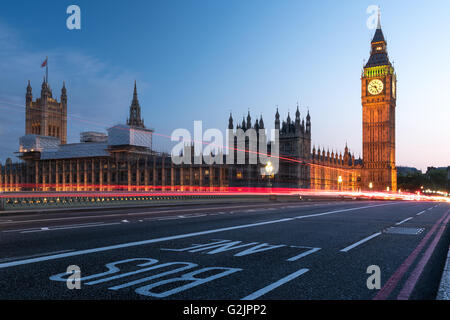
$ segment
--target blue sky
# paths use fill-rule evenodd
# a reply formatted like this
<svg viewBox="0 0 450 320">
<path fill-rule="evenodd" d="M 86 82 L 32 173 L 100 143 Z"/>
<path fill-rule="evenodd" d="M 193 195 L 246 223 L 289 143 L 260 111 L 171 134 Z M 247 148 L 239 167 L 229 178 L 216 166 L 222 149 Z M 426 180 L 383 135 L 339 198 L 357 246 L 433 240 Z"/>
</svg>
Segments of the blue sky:
<svg viewBox="0 0 450 320">
<path fill-rule="evenodd" d="M 398 79 L 397 124 L 397 164 L 420 167 L 450 165 L 450 59 L 450 37 L 449 1 L 360 1 L 241 0 L 81 1 L 45 0 L 35 1 L 15 0 L 2 3 L 0 10 L 0 126 L 0 158 L 2 162 L 18 150 L 18 139 L 24 132 L 24 98 L 27 79 L 31 80 L 34 97 L 39 94 L 44 70 L 39 67 L 45 57 L 49 56 L 49 79 L 54 95 L 58 96 L 64 79 L 68 90 L 69 102 L 68 142 L 78 142 L 80 131 L 91 130 L 104 131 L 108 126 L 125 121 L 132 96 L 133 82 L 137 79 L 140 102 L 145 123 L 158 133 L 169 136 L 175 128 L 186 128 L 193 131 L 193 120 L 203 120 L 203 128 L 226 128 L 230 109 L 236 121 L 250 110 L 254 117 L 262 114 L 267 127 L 272 127 L 276 104 L 284 119 L 290 109 L 292 116 L 299 100 L 302 118 L 309 107 L 312 118 L 313 145 L 342 151 L 346 142 L 357 157 L 361 152 L 361 125 L 360 76 L 363 60 L 369 58 L 370 42 L 374 31 L 367 28 L 367 6 L 380 5 L 382 9 L 382 24 L 391 60 L 395 61 Z M 75 3 L 81 7 L 81 30 L 67 30 L 66 25 L 66 7 Z M 159 137 L 155 142 L 157 149 L 168 149 L 168 139 Z"/>
</svg>

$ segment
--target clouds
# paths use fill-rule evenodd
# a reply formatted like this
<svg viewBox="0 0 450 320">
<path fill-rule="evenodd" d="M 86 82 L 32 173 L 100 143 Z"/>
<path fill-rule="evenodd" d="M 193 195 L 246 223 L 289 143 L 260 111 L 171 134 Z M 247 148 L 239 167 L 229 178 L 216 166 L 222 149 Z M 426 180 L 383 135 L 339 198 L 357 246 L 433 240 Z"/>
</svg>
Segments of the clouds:
<svg viewBox="0 0 450 320">
<path fill-rule="evenodd" d="M 25 122 L 25 93 L 27 80 L 31 80 L 33 92 L 33 99 L 39 98 L 44 71 L 40 66 L 43 60 L 48 56 L 49 66 L 49 82 L 53 92 L 53 96 L 59 100 L 62 83 L 65 79 L 68 96 L 68 142 L 77 142 L 81 131 L 90 130 L 103 131 L 111 125 L 125 121 L 132 96 L 134 80 L 139 76 L 137 74 L 91 55 L 78 48 L 64 47 L 54 47 L 36 51 L 28 45 L 29 39 L 25 38 L 17 31 L 0 21 L 0 125 L 0 161 L 4 162 L 7 157 L 12 157 L 14 152 L 18 150 L 18 138 L 24 134 Z M 149 85 L 138 80 L 139 87 L 144 88 Z"/>
</svg>

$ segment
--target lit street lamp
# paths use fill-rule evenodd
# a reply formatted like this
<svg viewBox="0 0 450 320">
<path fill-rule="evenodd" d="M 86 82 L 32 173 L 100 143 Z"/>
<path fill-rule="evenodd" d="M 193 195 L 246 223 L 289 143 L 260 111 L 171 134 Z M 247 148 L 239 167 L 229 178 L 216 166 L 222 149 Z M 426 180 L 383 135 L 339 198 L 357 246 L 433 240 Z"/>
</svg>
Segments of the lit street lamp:
<svg viewBox="0 0 450 320">
<path fill-rule="evenodd" d="M 342 188 L 341 187 L 343 181 L 342 176 L 339 176 L 338 179 L 338 189 L 340 192 Z"/>
<path fill-rule="evenodd" d="M 265 167 L 266 176 L 267 174 L 268 176 L 269 182 L 268 182 L 270 189 L 272 186 L 271 182 L 271 178 L 273 171 L 273 167 L 271 162 L 269 161 L 268 161 Z"/>
<path fill-rule="evenodd" d="M 371 182 L 370 181 L 369 186 L 370 190 L 374 189 L 373 188 L 373 183 Z"/>
</svg>

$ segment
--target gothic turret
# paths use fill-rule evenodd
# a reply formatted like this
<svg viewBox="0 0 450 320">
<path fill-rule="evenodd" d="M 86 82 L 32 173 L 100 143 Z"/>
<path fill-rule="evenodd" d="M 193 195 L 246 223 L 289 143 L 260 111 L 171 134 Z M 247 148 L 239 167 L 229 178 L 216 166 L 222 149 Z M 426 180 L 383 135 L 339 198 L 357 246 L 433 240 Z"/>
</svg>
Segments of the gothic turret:
<svg viewBox="0 0 450 320">
<path fill-rule="evenodd" d="M 278 107 L 276 112 L 275 119 L 275 129 L 278 129 L 279 131 L 280 127 L 280 115 L 278 109 Z"/>
<path fill-rule="evenodd" d="M 41 87 L 41 99 L 46 99 L 46 98 L 51 96 L 50 93 L 49 86 L 47 82 L 46 81 L 45 76 L 44 78 Z"/>
<path fill-rule="evenodd" d="M 259 120 L 257 118 L 254 126 L 254 128 L 258 133 L 259 128 L 260 128 L 259 124 Z"/>
<path fill-rule="evenodd" d="M 307 119 L 306 124 L 306 131 L 309 135 L 311 132 L 311 119 L 309 111 L 309 109 L 307 114 L 306 121 Z"/>
<path fill-rule="evenodd" d="M 30 80 L 28 80 L 27 90 L 26 95 L 26 102 L 28 106 L 29 104 L 32 100 L 32 88 L 30 84 Z"/>
<path fill-rule="evenodd" d="M 231 112 L 230 113 L 229 122 L 228 129 L 233 130 L 234 126 L 233 124 L 233 120 Z"/>
<path fill-rule="evenodd" d="M 61 90 L 61 101 L 63 104 L 67 104 L 67 91 L 65 85 L 65 81 L 63 81 L 63 86 Z"/>
<path fill-rule="evenodd" d="M 298 125 L 300 124 L 300 113 L 298 104 L 297 103 L 297 108 L 295 116 L 295 124 Z"/>
<path fill-rule="evenodd" d="M 127 123 L 129 126 L 136 127 L 145 128 L 143 119 L 141 119 L 141 110 L 138 99 L 137 95 L 137 91 L 136 80 L 135 82 L 134 89 L 133 98 L 132 102 L 130 106 L 130 114 L 128 120 L 127 118 Z"/>
<path fill-rule="evenodd" d="M 250 111 L 248 111 L 247 120 L 247 129 L 249 129 L 253 126 L 251 124 L 251 120 Z"/>
</svg>

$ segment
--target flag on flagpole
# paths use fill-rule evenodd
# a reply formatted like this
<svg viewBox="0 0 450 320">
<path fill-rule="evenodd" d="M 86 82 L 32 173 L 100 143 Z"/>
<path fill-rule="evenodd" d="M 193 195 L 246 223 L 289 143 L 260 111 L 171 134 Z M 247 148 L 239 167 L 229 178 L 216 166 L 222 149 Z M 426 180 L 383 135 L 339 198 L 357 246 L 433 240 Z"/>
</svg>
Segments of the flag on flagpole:
<svg viewBox="0 0 450 320">
<path fill-rule="evenodd" d="M 48 83 L 48 57 L 46 57 L 46 58 L 42 64 L 41 63 L 41 68 L 44 68 L 45 66 L 46 69 L 45 82 Z"/>
</svg>

